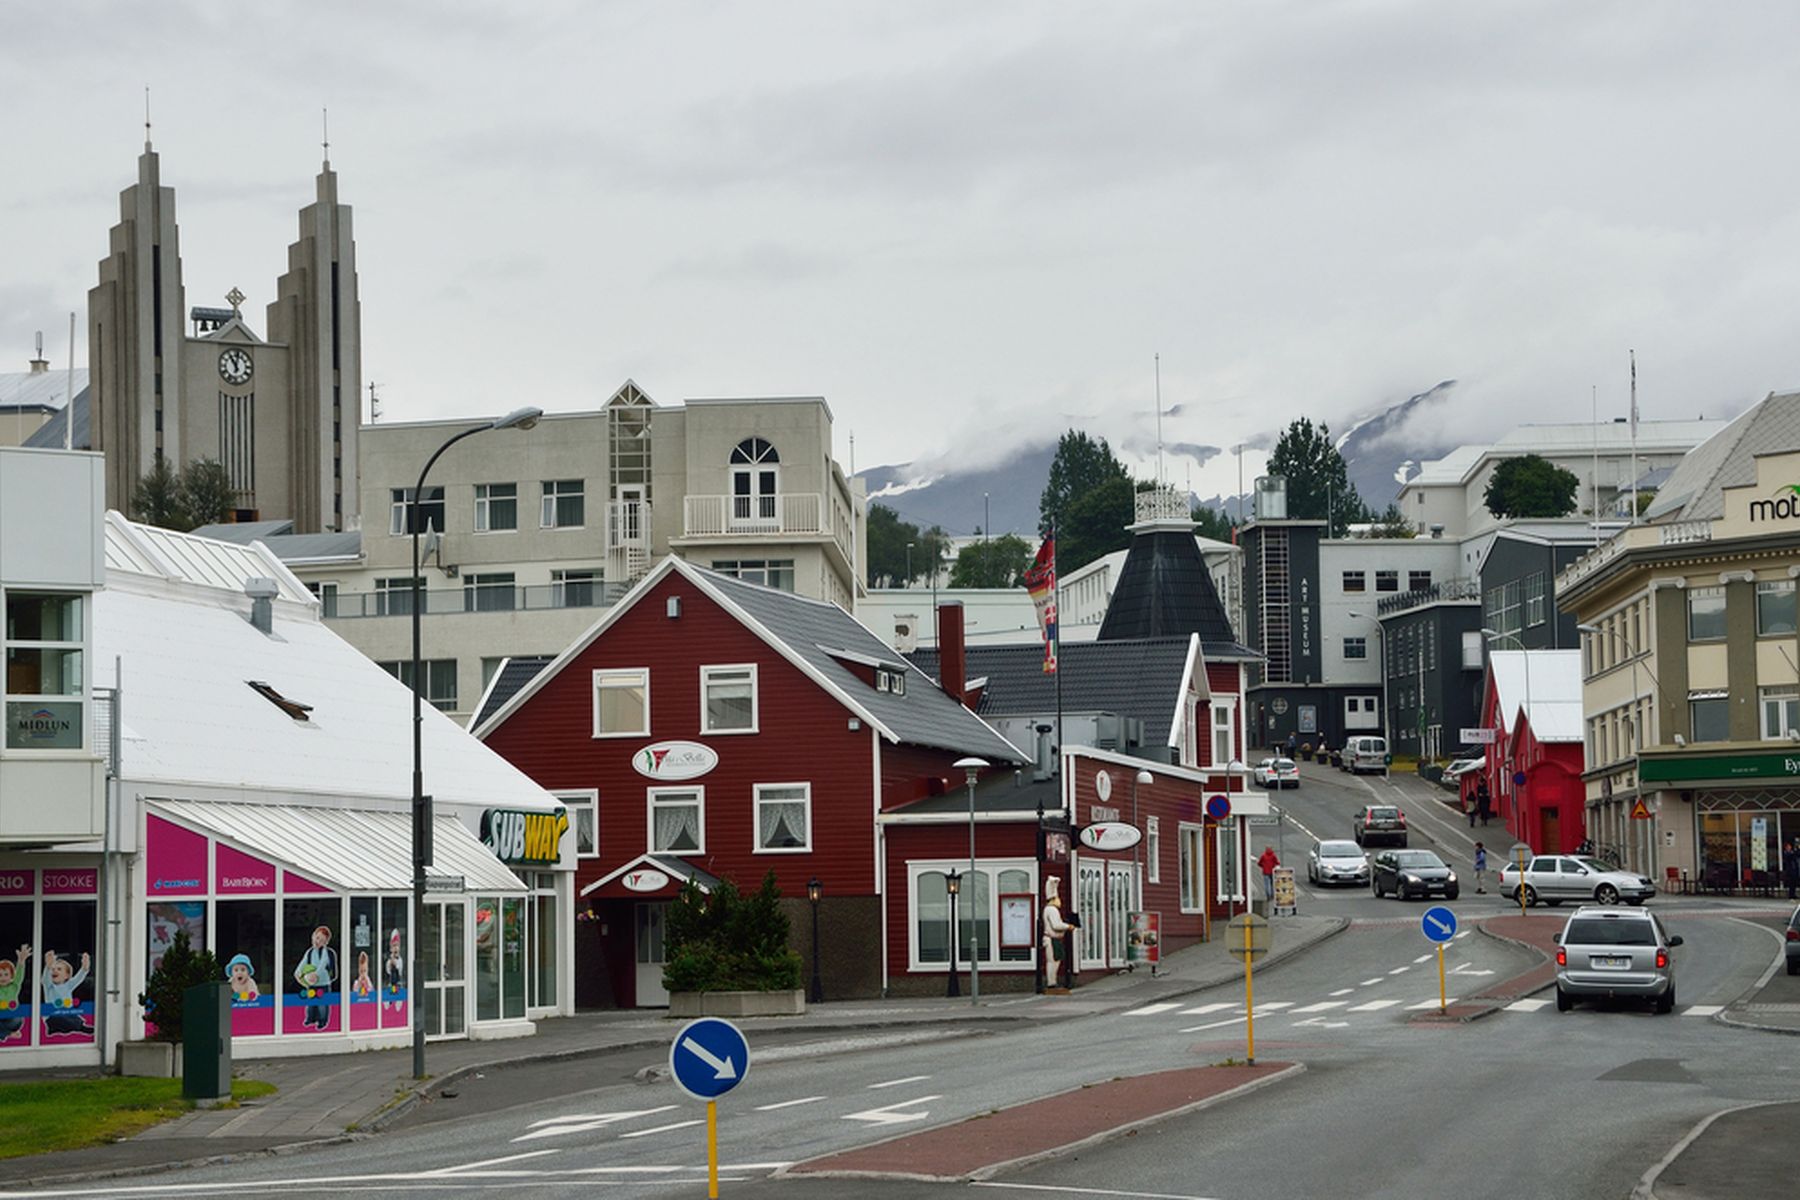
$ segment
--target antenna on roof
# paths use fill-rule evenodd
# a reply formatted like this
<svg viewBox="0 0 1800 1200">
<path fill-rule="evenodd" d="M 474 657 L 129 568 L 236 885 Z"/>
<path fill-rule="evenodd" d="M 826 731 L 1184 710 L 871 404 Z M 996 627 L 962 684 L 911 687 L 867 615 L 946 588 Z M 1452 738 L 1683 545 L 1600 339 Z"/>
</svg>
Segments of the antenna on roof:
<svg viewBox="0 0 1800 1200">
<path fill-rule="evenodd" d="M 379 400 L 377 393 L 377 384 L 374 380 L 369 382 L 368 387 L 370 398 L 370 415 L 371 423 L 378 421 L 381 415 Z"/>
<path fill-rule="evenodd" d="M 322 144 L 324 165 L 329 168 L 329 139 L 328 108 L 322 108 Z"/>
<path fill-rule="evenodd" d="M 145 129 L 146 133 L 145 144 L 145 151 L 150 152 L 152 147 L 151 140 L 151 131 L 152 127 L 151 120 L 150 88 L 147 84 L 144 89 L 145 99 Z"/>
<path fill-rule="evenodd" d="M 74 393 L 74 372 L 76 313 L 71 311 L 70 318 L 69 360 L 67 382 L 67 396 L 63 416 L 63 441 L 65 450 L 72 449 L 72 429 L 74 417 L 73 403 Z"/>
</svg>

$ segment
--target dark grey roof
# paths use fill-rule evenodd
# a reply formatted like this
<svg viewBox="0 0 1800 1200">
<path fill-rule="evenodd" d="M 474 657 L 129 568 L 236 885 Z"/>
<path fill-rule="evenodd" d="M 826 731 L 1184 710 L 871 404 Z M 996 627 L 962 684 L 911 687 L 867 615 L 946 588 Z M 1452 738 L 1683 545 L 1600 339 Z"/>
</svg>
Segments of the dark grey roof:
<svg viewBox="0 0 1800 1200">
<path fill-rule="evenodd" d="M 1046 812 L 1061 810 L 1062 801 L 1059 780 L 1055 778 L 1039 781 L 1031 779 L 1031 767 L 1025 767 L 1023 771 L 991 775 L 978 783 L 975 794 L 976 811 L 982 813 L 1035 814 L 1040 800 Z M 892 811 L 908 814 L 952 814 L 969 812 L 966 785 L 953 787 L 943 795 L 926 797 L 898 807 Z"/>
<path fill-rule="evenodd" d="M 203 525 L 191 531 L 195 535 L 247 546 L 255 540 L 265 540 L 272 536 L 291 534 L 293 530 L 293 520 L 268 520 L 262 521 L 235 523 L 228 522 Z"/>
<path fill-rule="evenodd" d="M 1190 638 L 1184 636 L 1130 641 L 1065 643 L 1060 647 L 1061 707 L 1065 713 L 1108 712 L 1144 721 L 1144 746 L 1166 746 L 1185 668 Z M 1058 710 L 1057 675 L 1043 673 L 1043 651 L 1041 645 L 1024 645 L 972 646 L 967 649 L 967 677 L 988 681 L 976 711 L 990 717 L 1037 716 Z M 935 678 L 939 672 L 937 650 L 924 648 L 909 656 L 921 671 Z"/>
<path fill-rule="evenodd" d="M 1724 514 L 1723 488 L 1756 483 L 1755 456 L 1800 447 L 1800 392 L 1770 394 L 1684 456 L 1644 512 L 1647 519 L 1657 523 L 1666 518 L 1683 522 L 1718 518 Z"/>
<path fill-rule="evenodd" d="M 76 393 L 72 402 L 58 411 L 23 441 L 23 446 L 33 448 L 61 448 L 64 443 L 63 429 L 66 423 L 72 421 L 71 449 L 91 450 L 90 409 L 90 389 L 84 386 Z"/>
<path fill-rule="evenodd" d="M 750 583 L 688 564 L 690 570 L 744 611 L 819 674 L 850 696 L 902 742 L 980 756 L 998 764 L 1022 761 L 1018 750 L 982 721 L 919 674 L 911 673 L 903 695 L 877 691 L 846 667 L 832 652 L 840 651 L 907 671 L 910 664 L 876 635 L 837 606 L 787 592 Z"/>
<path fill-rule="evenodd" d="M 358 530 L 270 536 L 260 539 L 283 562 L 300 562 L 330 558 L 348 558 L 360 556 L 362 548 L 362 536 Z"/>
<path fill-rule="evenodd" d="M 1152 527 L 1135 533 L 1097 638 L 1101 641 L 1182 636 L 1198 633 L 1203 643 L 1232 644 L 1236 638 L 1190 528 Z"/>
<path fill-rule="evenodd" d="M 514 656 L 505 658 L 496 672 L 469 723 L 470 730 L 477 728 L 542 671 L 553 659 L 549 656 Z"/>
</svg>

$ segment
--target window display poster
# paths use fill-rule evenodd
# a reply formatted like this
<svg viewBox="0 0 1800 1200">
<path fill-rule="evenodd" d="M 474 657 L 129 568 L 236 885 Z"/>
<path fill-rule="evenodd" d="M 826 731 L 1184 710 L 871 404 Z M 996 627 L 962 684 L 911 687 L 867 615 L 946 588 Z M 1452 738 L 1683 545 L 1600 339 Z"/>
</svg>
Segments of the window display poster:
<svg viewBox="0 0 1800 1200">
<path fill-rule="evenodd" d="M 42 1028 L 39 1037 L 40 1046 L 94 1044 L 94 962 L 97 904 L 92 900 L 47 900 L 43 902 L 39 972 Z"/>
<path fill-rule="evenodd" d="M 1160 911 L 1128 911 L 1127 961 L 1133 963 L 1143 962 L 1155 965 L 1160 963 Z"/>
<path fill-rule="evenodd" d="M 0 903 L 0 1049 L 28 1046 L 31 1040 L 32 998 L 34 993 L 32 940 L 33 932 L 34 903 L 27 901 Z"/>
<path fill-rule="evenodd" d="M 407 979 L 409 950 L 406 935 L 408 911 L 408 900 L 399 898 L 383 898 L 380 904 L 380 923 L 382 964 L 378 977 L 380 992 L 379 1014 L 381 1028 L 405 1028 L 408 1023 L 408 998 Z"/>
<path fill-rule="evenodd" d="M 372 1030 L 378 1028 L 381 998 L 379 980 L 383 965 L 381 948 L 376 945 L 377 901 L 374 897 L 353 897 L 350 902 L 350 942 L 347 952 L 346 971 L 349 997 L 349 1026 L 352 1031 Z"/>
<path fill-rule="evenodd" d="M 267 1036 L 276 1033 L 276 1003 L 281 991 L 275 967 L 275 901 L 271 899 L 239 900 L 217 900 L 215 952 L 231 990 L 231 1029 L 234 1037 Z"/>
<path fill-rule="evenodd" d="M 287 900 L 283 902 L 283 978 L 282 1031 L 288 1035 L 342 1031 L 342 981 L 338 936 L 342 928 L 342 904 L 337 898 Z"/>
<path fill-rule="evenodd" d="M 147 959 L 147 973 L 153 973 L 160 964 L 164 955 L 172 944 L 177 933 L 186 933 L 191 947 L 197 951 L 206 947 L 205 901 L 152 901 L 146 905 L 148 938 Z"/>
</svg>

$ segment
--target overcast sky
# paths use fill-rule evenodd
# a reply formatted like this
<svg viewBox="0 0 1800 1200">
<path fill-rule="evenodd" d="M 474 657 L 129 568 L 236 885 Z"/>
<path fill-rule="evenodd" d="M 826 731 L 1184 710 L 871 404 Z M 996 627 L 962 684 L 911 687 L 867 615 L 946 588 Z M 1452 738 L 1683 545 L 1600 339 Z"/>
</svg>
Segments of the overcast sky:
<svg viewBox="0 0 1800 1200">
<path fill-rule="evenodd" d="M 37 328 L 59 364 L 143 142 L 143 86 L 151 86 L 155 143 L 177 198 L 189 306 L 242 287 L 257 330 L 320 163 L 320 108 L 330 107 L 331 159 L 357 224 L 365 361 L 388 420 L 595 407 L 629 376 L 661 403 L 714 395 L 824 394 L 835 412 L 839 456 L 857 465 L 983 456 L 1078 424 L 1154 459 L 1153 354 L 1161 353 L 1166 442 L 1228 447 L 1306 414 L 1338 427 L 1445 379 L 1458 380 L 1455 422 L 1477 441 L 1522 420 L 1587 419 L 1595 385 L 1603 415 L 1626 411 L 1628 349 L 1636 348 L 1644 418 L 1717 416 L 1800 381 L 1799 71 L 1800 8 L 1788 3 L 1245 3 L 713 2 L 87 3 L 0 3 L 0 370 L 23 370 Z M 1228 454 L 1192 478 L 1201 495 L 1236 484 Z"/>
</svg>

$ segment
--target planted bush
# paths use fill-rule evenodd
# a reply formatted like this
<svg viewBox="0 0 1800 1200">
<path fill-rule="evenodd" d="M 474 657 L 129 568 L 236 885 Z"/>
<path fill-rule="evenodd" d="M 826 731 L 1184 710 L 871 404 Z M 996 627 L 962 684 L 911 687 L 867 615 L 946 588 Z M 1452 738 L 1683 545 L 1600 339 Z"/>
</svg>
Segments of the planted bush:
<svg viewBox="0 0 1800 1200">
<path fill-rule="evenodd" d="M 666 930 L 666 958 L 663 981 L 669 992 L 766 991 L 792 990 L 801 987 L 802 960 L 789 945 L 791 921 L 779 905 L 780 895 L 772 869 L 755 892 L 745 896 L 730 879 L 724 880 L 709 894 L 688 880 L 669 909 Z"/>
<path fill-rule="evenodd" d="M 150 1040 L 177 1043 L 182 1040 L 184 1021 L 184 994 L 189 987 L 223 981 L 224 975 L 216 957 L 210 950 L 193 951 L 186 932 L 178 932 L 147 982 L 146 989 L 137 999 L 145 1010 L 146 1020 L 154 1026 L 149 1035 Z"/>
</svg>

